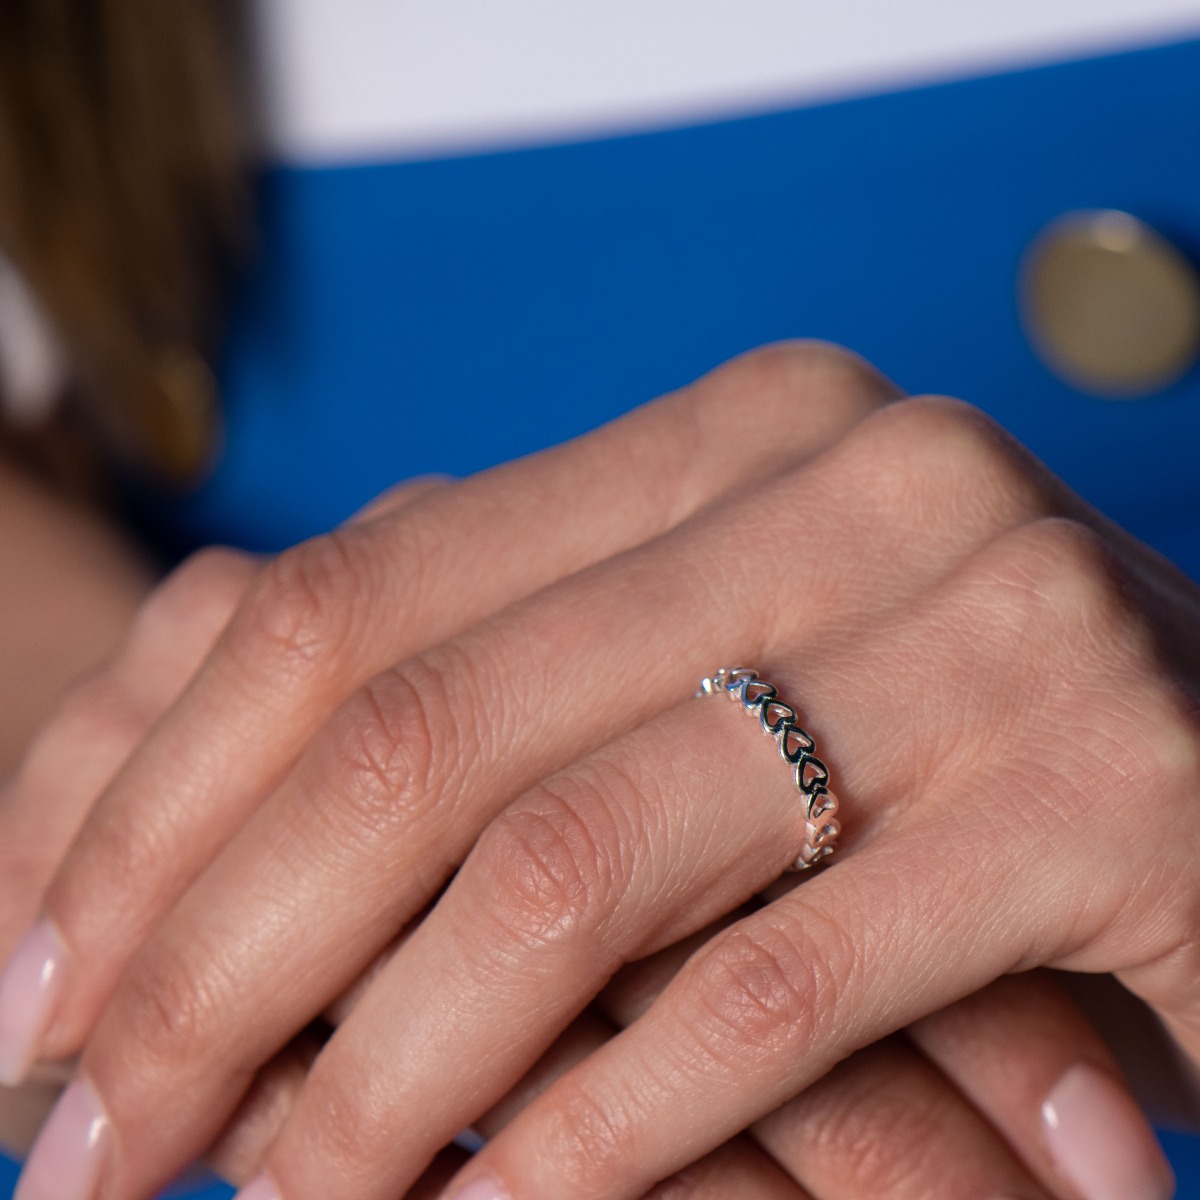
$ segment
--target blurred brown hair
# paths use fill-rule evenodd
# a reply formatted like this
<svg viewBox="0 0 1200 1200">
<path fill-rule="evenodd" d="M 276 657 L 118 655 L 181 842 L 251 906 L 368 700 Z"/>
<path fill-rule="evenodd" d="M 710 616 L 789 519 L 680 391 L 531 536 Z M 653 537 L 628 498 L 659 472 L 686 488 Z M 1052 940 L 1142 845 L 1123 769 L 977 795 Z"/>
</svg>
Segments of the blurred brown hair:
<svg viewBox="0 0 1200 1200">
<path fill-rule="evenodd" d="M 257 126 L 247 108 L 245 19 L 241 0 L 0 0 L 0 246 L 24 275 L 54 320 L 73 357 L 73 368 L 108 435 L 170 476 L 195 469 L 196 448 L 181 444 L 175 405 L 194 403 L 220 332 L 221 301 L 233 268 L 245 250 L 249 225 L 246 164 Z"/>
</svg>

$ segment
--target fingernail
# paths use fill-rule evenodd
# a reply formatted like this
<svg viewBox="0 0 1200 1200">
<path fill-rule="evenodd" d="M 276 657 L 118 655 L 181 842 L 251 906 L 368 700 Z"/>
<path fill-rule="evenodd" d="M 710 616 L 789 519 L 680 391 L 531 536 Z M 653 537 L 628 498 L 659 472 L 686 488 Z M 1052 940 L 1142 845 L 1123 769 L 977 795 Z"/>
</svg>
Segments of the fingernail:
<svg viewBox="0 0 1200 1200">
<path fill-rule="evenodd" d="M 89 1082 L 81 1076 L 68 1087 L 49 1116 L 34 1146 L 12 1200 L 89 1200 L 94 1193 L 110 1138 L 110 1124 L 97 1095 Z"/>
<path fill-rule="evenodd" d="M 1175 1193 L 1174 1176 L 1145 1117 L 1128 1093 L 1106 1073 L 1088 1064 L 1078 1064 L 1066 1072 L 1044 1102 L 1042 1112 L 1046 1140 L 1056 1166 L 1086 1200 L 1169 1200 Z"/>
<path fill-rule="evenodd" d="M 280 1193 L 268 1174 L 264 1173 L 258 1176 L 237 1193 L 233 1200 L 280 1200 Z"/>
<path fill-rule="evenodd" d="M 67 950 L 52 924 L 42 919 L 26 933 L 11 957 L 0 982 L 0 1083 L 11 1087 L 21 1083 L 39 1054 L 40 1047 L 62 989 Z"/>
<path fill-rule="evenodd" d="M 511 1200 L 506 1190 L 490 1177 L 484 1177 L 475 1180 L 459 1190 L 453 1190 L 445 1194 L 442 1200 Z"/>
</svg>

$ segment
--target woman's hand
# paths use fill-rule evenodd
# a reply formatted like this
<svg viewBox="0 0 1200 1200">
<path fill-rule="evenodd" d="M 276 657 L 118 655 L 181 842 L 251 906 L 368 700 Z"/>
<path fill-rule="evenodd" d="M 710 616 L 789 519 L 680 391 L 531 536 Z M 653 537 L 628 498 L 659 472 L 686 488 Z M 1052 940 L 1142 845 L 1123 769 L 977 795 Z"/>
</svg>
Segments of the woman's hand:
<svg viewBox="0 0 1200 1200">
<path fill-rule="evenodd" d="M 1101 523 L 972 411 L 943 402 L 908 402 L 856 423 L 888 395 L 862 368 L 825 350 L 775 350 L 571 447 L 480 479 L 296 552 L 252 587 L 218 650 L 100 801 L 47 897 L 56 979 L 26 1047 L 67 1054 L 89 1034 L 84 1079 L 50 1133 L 96 1131 L 96 1096 L 108 1114 L 94 1161 L 105 1197 L 139 1195 L 215 1133 L 260 1063 L 335 997 L 479 843 L 436 908 L 373 981 L 317 1063 L 268 1159 L 286 1200 L 395 1195 L 451 1133 L 500 1097 L 622 963 L 676 942 L 759 891 L 797 851 L 803 828 L 782 764 L 728 705 L 675 704 L 716 661 L 759 662 L 809 708 L 847 800 L 844 862 L 717 936 L 634 1025 L 550 1087 L 469 1168 L 471 1180 L 502 1179 L 514 1196 L 632 1196 L 798 1092 L 850 1052 L 1025 965 L 1115 969 L 1170 1015 L 1147 964 L 1170 959 L 1186 813 L 1181 798 L 1195 735 L 1168 676 L 1129 627 L 1191 634 L 1195 597 L 1163 564 Z M 1079 1142 L 1065 1117 L 1047 1147 L 1022 1109 L 1028 1164 L 1054 1187 Z M 1159 1170 L 1138 1133 L 1125 1136 L 1125 1169 Z M 523 577 L 496 547 L 533 546 Z M 1142 801 L 1142 841 L 1128 844 L 1129 804 Z M 1149 918 L 1150 945 L 1129 936 L 1130 913 Z M 1173 670 L 1193 669 L 1185 638 L 1174 638 Z M 1111 570 L 1134 586 L 1137 609 L 1110 586 Z M 1153 840 L 1154 873 L 1138 857 Z"/>
<path fill-rule="evenodd" d="M 23 912 L 31 920 L 41 893 L 98 794 L 183 690 L 232 616 L 260 566 L 251 556 L 218 549 L 195 556 L 151 595 L 118 651 L 63 698 L 0 805 L 0 849 L 5 859 L 0 953 L 12 949 Z M 829 1176 L 856 1181 L 876 1193 L 887 1181 L 906 1180 L 923 1189 L 962 1177 L 952 1164 L 972 1148 L 987 1173 L 1023 1180 L 1024 1171 L 956 1091 L 927 1069 L 916 1077 L 926 1093 L 941 1100 L 935 1120 L 918 1110 L 915 1124 L 895 1120 L 896 1092 L 913 1074 L 914 1051 L 897 1042 L 887 1051 L 864 1056 L 844 1080 L 811 1093 L 803 1109 L 775 1115 L 774 1128 L 784 1161 L 803 1138 L 805 1161 Z M 1106 1053 L 1079 1013 L 1044 983 L 1013 981 L 1010 997 L 977 1002 L 964 1043 L 987 1059 L 988 1048 L 1003 1044 L 1008 1062 L 1024 1064 L 1009 1084 L 1040 1069 L 1045 1040 L 1103 1062 Z M 630 1021 L 714 928 L 621 975 L 606 990 L 599 1008 L 578 1018 L 515 1090 L 475 1124 L 486 1135 L 495 1134 L 547 1084 Z M 206 1157 L 229 1178 L 246 1179 L 253 1174 L 304 1083 L 320 1041 L 304 1031 L 264 1066 Z M 752 1196 L 759 1200 L 800 1200 L 802 1193 L 792 1177 L 753 1140 L 739 1137 L 664 1185 L 677 1200 Z M 26 1145 L 69 1075 L 69 1069 L 51 1063 L 19 1092 L 8 1092 L 3 1133 L 10 1145 Z M 432 1195 L 466 1158 L 450 1149 L 439 1155 L 412 1195 Z M 432 484 L 418 481 L 393 490 L 360 518 L 379 517 L 430 492 Z M 325 1015 L 335 1023 L 348 1015 L 365 984 L 363 980 Z M 869 1155 L 842 1156 L 838 1148 L 858 1144 L 871 1147 Z M 17 868 L 33 851 L 38 859 L 36 872 Z M 842 1112 L 840 1096 L 853 1101 L 853 1111 Z"/>
</svg>

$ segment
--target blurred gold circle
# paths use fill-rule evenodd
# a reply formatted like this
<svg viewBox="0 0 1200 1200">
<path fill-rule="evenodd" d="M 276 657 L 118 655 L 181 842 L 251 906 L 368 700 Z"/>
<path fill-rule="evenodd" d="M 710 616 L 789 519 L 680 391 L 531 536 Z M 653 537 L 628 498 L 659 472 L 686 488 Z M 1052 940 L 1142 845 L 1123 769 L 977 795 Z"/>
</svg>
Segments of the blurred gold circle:
<svg viewBox="0 0 1200 1200">
<path fill-rule="evenodd" d="M 1190 370 L 1200 357 L 1200 274 L 1175 246 L 1143 222 L 1126 212 L 1110 210 L 1066 214 L 1046 227 L 1027 251 L 1021 274 L 1021 308 L 1027 334 L 1042 359 L 1061 378 L 1083 392 L 1111 399 L 1134 398 L 1159 392 Z"/>
<path fill-rule="evenodd" d="M 221 428 L 217 383 L 209 366 L 198 354 L 186 347 L 176 346 L 161 355 L 156 374 L 157 395 L 150 409 L 150 422 L 146 431 L 150 454 L 159 473 L 177 484 L 194 483 L 212 463 L 219 447 Z"/>
</svg>

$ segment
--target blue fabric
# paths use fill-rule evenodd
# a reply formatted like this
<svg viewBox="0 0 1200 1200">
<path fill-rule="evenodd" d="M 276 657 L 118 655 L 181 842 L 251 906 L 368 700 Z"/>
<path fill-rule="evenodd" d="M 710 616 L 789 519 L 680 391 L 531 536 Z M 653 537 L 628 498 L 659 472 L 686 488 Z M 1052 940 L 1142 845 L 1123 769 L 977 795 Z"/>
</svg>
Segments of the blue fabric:
<svg viewBox="0 0 1200 1200">
<path fill-rule="evenodd" d="M 1083 493 L 1200 575 L 1199 381 L 1196 375 L 1150 401 L 1116 404 L 1081 395 L 1056 380 L 1033 356 L 1019 325 L 1014 286 L 1020 255 L 1044 222 L 1077 207 L 1119 207 L 1144 217 L 1194 254 L 1200 245 L 1200 41 L 1075 63 L 679 131 L 443 161 L 270 171 L 262 182 L 266 237 L 260 266 L 241 300 L 224 365 L 230 441 L 216 474 L 198 494 L 156 516 L 185 544 L 218 538 L 271 549 L 326 528 L 393 481 L 424 471 L 463 474 L 582 432 L 756 344 L 793 335 L 831 338 L 864 353 L 910 390 L 956 393 L 990 410 Z"/>
<path fill-rule="evenodd" d="M 444 161 L 269 171 L 263 180 L 264 246 L 258 269 L 240 300 L 223 367 L 229 445 L 211 481 L 182 502 L 145 498 L 144 519 L 177 546 L 222 540 L 270 550 L 324 529 L 398 479 L 434 470 L 462 475 L 579 433 L 755 345 L 781 337 L 822 336 L 857 348 L 910 390 L 955 393 L 990 410 L 1083 493 L 1200 577 L 1200 379 L 1195 375 L 1152 400 L 1117 405 L 1085 397 L 1056 381 L 1034 358 L 1020 330 L 1013 287 L 1020 255 L 1041 225 L 1070 208 L 1117 207 L 1139 214 L 1200 258 L 1200 41 L 1065 65 L 679 131 Z M 1200 1142 L 1168 1136 L 1183 1195 L 1200 1194 Z"/>
</svg>

